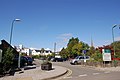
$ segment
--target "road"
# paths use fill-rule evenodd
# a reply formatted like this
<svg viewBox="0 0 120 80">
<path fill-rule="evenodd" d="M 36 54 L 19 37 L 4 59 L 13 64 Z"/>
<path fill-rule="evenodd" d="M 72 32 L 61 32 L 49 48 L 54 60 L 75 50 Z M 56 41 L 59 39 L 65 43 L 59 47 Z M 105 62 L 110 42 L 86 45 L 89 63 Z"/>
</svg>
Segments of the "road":
<svg viewBox="0 0 120 80">
<path fill-rule="evenodd" d="M 72 71 L 72 74 L 70 76 L 64 77 L 63 76 L 62 80 L 120 80 L 120 72 L 115 71 L 117 72 L 113 71 L 115 72 L 111 71 L 103 71 L 97 70 L 93 68 L 83 66 L 77 65 L 72 65 L 68 62 L 70 61 L 65 61 L 67 62 L 54 62 L 53 65 L 57 65 L 62 66 L 68 68 Z"/>
</svg>

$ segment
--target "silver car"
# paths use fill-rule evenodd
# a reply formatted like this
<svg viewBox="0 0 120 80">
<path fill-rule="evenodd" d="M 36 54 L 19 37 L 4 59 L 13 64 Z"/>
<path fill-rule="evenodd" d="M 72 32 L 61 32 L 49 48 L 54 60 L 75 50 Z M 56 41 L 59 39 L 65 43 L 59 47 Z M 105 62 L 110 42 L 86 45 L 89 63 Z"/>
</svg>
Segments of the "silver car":
<svg viewBox="0 0 120 80">
<path fill-rule="evenodd" d="M 86 60 L 90 60 L 90 56 L 77 56 L 76 58 L 71 60 L 70 63 L 71 64 L 75 64 L 76 65 L 82 62 L 82 61 L 86 62 Z"/>
</svg>

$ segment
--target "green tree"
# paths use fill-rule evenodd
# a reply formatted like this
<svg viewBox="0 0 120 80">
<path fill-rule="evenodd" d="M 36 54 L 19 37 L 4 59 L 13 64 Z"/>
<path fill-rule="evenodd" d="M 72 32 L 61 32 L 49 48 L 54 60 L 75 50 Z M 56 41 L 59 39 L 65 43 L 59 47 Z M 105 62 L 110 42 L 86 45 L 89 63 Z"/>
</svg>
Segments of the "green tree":
<svg viewBox="0 0 120 80">
<path fill-rule="evenodd" d="M 74 56 L 81 55 L 82 55 L 82 51 L 81 53 L 83 46 L 83 44 L 81 42 L 77 44 L 72 47 L 72 52 Z"/>
<path fill-rule="evenodd" d="M 69 55 L 66 49 L 63 47 L 63 48 L 60 52 L 60 56 L 63 58 L 68 58 L 69 56 Z"/>
<path fill-rule="evenodd" d="M 72 37 L 69 41 L 67 45 L 67 49 L 70 54 L 72 51 L 72 47 L 77 44 L 79 43 L 79 39 L 78 38 L 74 38 Z"/>
<path fill-rule="evenodd" d="M 93 53 L 91 57 L 95 60 L 94 61 L 98 62 L 102 62 L 103 61 L 102 54 L 102 52 L 101 54 L 99 50 L 96 50 L 94 54 Z"/>
<path fill-rule="evenodd" d="M 70 56 L 73 56 L 72 51 L 73 46 L 79 43 L 79 39 L 78 38 L 74 38 L 72 37 L 69 41 L 67 45 L 67 51 Z"/>
<path fill-rule="evenodd" d="M 90 48 L 87 54 L 90 56 L 96 52 L 94 51 L 96 51 L 94 47 L 93 46 L 91 47 Z"/>
<path fill-rule="evenodd" d="M 5 72 L 9 70 L 10 70 L 10 69 L 12 66 L 14 57 L 13 50 L 10 48 L 8 48 L 4 53 L 4 55 L 2 59 L 3 67 L 4 72 Z"/>
<path fill-rule="evenodd" d="M 88 50 L 89 49 L 89 45 L 81 41 L 83 51 L 84 50 Z"/>
<path fill-rule="evenodd" d="M 115 56 L 118 58 L 120 58 L 120 41 L 115 41 L 115 42 L 110 44 L 113 48 L 115 45 Z"/>
</svg>

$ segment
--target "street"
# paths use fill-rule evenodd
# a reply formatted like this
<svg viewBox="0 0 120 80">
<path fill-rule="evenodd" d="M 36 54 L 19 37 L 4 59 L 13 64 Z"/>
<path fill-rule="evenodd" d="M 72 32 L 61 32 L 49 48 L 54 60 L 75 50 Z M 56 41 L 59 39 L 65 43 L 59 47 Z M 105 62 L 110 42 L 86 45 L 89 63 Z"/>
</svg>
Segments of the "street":
<svg viewBox="0 0 120 80">
<path fill-rule="evenodd" d="M 65 67 L 71 70 L 72 72 L 70 76 L 63 77 L 62 80 L 64 79 L 65 80 L 108 80 L 106 79 L 111 80 L 120 80 L 120 72 L 115 71 L 117 72 L 113 71 L 103 71 L 97 70 L 93 68 L 83 66 L 79 65 L 72 65 L 68 62 L 70 61 L 65 61 L 67 62 L 54 62 L 53 65 L 57 65 Z"/>
</svg>

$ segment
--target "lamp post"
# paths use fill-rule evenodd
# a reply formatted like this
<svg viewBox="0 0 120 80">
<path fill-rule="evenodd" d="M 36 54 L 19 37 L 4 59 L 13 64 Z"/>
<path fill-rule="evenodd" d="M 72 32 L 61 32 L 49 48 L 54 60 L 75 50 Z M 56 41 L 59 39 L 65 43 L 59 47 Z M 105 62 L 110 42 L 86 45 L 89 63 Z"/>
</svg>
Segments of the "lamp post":
<svg viewBox="0 0 120 80">
<path fill-rule="evenodd" d="M 114 30 L 113 29 L 118 25 L 115 24 L 112 28 L 112 32 L 113 44 L 114 55 L 115 57 L 115 49 L 114 38 Z"/>
<path fill-rule="evenodd" d="M 55 59 L 56 49 L 56 41 L 54 44 L 54 57 Z"/>
<path fill-rule="evenodd" d="M 11 44 L 12 38 L 13 28 L 14 24 L 16 21 L 20 21 L 20 19 L 14 19 L 12 22 L 11 30 L 10 35 L 10 46 Z M 20 68 L 20 55 L 19 53 L 18 62 L 18 68 Z"/>
<path fill-rule="evenodd" d="M 14 22 L 19 21 L 21 20 L 19 19 L 14 19 L 12 22 L 11 30 L 10 35 L 10 44 L 11 46 L 12 36 L 13 30 Z"/>
</svg>

